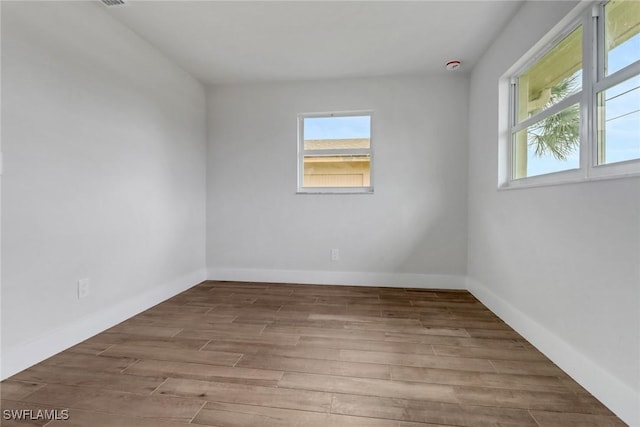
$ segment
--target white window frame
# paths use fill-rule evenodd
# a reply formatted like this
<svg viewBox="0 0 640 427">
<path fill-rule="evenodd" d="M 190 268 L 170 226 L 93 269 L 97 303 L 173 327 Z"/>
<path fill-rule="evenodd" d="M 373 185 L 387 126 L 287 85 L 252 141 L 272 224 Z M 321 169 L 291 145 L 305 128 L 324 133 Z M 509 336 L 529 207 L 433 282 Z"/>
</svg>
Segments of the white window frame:
<svg viewBox="0 0 640 427">
<path fill-rule="evenodd" d="M 298 114 L 298 149 L 297 160 L 297 194 L 373 194 L 374 190 L 374 165 L 373 136 L 373 111 L 369 110 L 364 110 L 360 111 L 327 112 L 319 113 L 304 113 Z M 309 118 L 332 117 L 353 117 L 355 116 L 369 116 L 370 120 L 370 143 L 368 149 L 326 149 L 306 150 L 304 147 L 304 119 Z M 320 156 L 332 155 L 336 156 L 349 155 L 369 155 L 370 163 L 370 185 L 366 187 L 304 187 L 304 157 L 307 156 Z"/>
<path fill-rule="evenodd" d="M 508 85 L 508 90 L 501 93 L 509 99 L 502 99 L 501 105 L 508 110 L 502 113 L 509 123 L 501 137 L 499 163 L 500 164 L 498 189 L 532 187 L 640 176 L 640 159 L 598 165 L 597 116 L 597 94 L 630 78 L 640 75 L 640 60 L 635 62 L 608 76 L 604 76 L 604 18 L 604 7 L 607 1 L 597 1 L 579 5 L 571 12 L 535 46 L 516 63 L 501 79 L 501 85 Z M 560 111 L 579 101 L 580 117 L 579 168 L 514 179 L 514 164 L 513 139 L 516 132 Z M 576 28 L 582 24 L 583 39 L 582 44 L 582 89 L 548 108 L 516 124 L 517 93 L 516 78 L 525 72 Z"/>
</svg>

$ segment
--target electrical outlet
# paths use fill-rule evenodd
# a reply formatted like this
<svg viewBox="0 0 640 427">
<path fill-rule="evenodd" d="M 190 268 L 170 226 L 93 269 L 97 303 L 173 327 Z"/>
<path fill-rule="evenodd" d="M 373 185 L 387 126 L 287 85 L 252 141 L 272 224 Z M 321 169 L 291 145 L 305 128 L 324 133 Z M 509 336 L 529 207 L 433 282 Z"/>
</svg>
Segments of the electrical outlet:
<svg viewBox="0 0 640 427">
<path fill-rule="evenodd" d="M 77 293 L 78 299 L 82 299 L 88 296 L 90 292 L 90 279 L 88 278 L 83 278 L 85 279 L 80 279 L 78 282 L 78 286 Z"/>
<path fill-rule="evenodd" d="M 335 262 L 339 261 L 340 257 L 340 254 L 339 249 L 331 249 L 331 253 L 330 258 L 331 256 L 331 261 Z"/>
</svg>

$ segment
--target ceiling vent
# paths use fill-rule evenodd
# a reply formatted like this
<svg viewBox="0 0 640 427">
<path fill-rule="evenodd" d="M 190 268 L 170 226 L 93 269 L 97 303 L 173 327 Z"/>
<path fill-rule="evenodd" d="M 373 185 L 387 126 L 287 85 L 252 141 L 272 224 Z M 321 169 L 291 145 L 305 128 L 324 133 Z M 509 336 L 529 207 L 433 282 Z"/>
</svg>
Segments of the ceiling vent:
<svg viewBox="0 0 640 427">
<path fill-rule="evenodd" d="M 124 0 L 101 0 L 103 4 L 104 4 L 108 7 L 125 5 Z"/>
</svg>

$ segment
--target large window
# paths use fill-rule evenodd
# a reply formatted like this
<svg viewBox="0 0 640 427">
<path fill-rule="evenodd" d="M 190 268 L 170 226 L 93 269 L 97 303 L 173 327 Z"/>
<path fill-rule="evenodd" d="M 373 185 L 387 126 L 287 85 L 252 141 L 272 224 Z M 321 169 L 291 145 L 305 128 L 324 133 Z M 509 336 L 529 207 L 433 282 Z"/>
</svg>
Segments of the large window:
<svg viewBox="0 0 640 427">
<path fill-rule="evenodd" d="M 298 192 L 309 193 L 369 193 L 373 191 L 372 180 L 372 167 L 371 120 L 372 116 L 370 112 L 303 114 L 298 116 L 299 139 L 298 144 Z"/>
<path fill-rule="evenodd" d="M 612 1 L 597 3 L 585 11 L 552 42 L 533 54 L 511 78 L 510 127 L 510 143 L 507 147 L 507 185 L 552 182 L 634 174 L 640 173 L 640 1 Z"/>
</svg>

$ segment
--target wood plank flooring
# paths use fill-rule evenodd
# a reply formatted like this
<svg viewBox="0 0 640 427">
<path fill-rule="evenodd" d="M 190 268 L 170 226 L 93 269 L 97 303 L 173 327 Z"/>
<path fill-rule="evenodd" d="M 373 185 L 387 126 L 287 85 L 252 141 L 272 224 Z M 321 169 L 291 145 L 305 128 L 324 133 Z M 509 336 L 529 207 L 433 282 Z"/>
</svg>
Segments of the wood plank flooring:
<svg viewBox="0 0 640 427">
<path fill-rule="evenodd" d="M 474 427 L 493 426 L 625 426 L 623 422 L 467 292 L 388 288 L 294 285 L 207 281 L 0 383 L 3 410 L 31 410 L 34 418 L 38 410 L 69 409 L 69 420 L 0 420 L 2 426 L 92 427 L 278 426 L 470 426 Z"/>
</svg>

